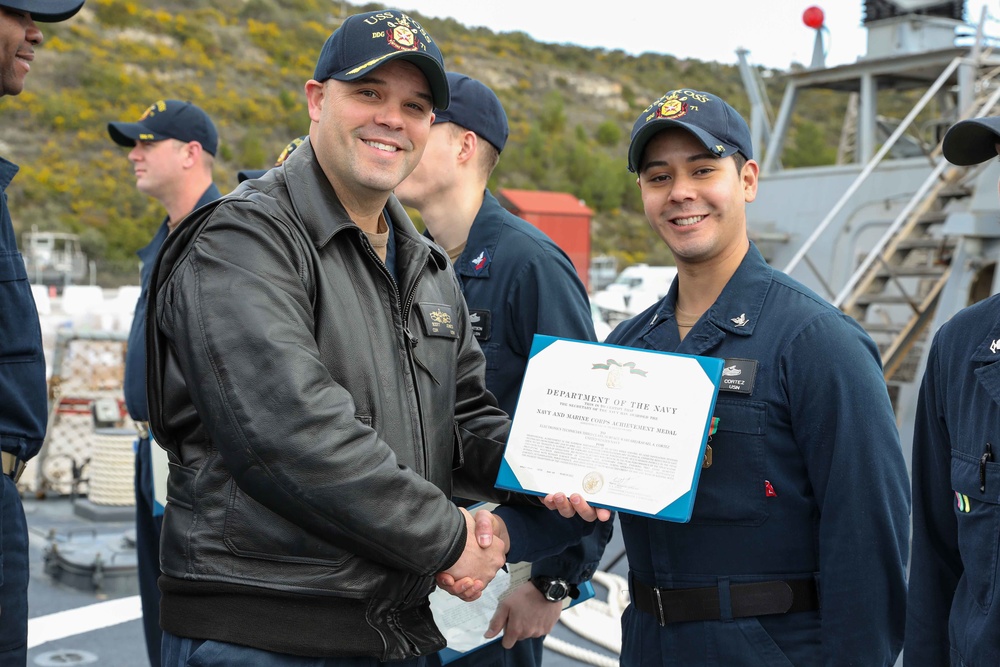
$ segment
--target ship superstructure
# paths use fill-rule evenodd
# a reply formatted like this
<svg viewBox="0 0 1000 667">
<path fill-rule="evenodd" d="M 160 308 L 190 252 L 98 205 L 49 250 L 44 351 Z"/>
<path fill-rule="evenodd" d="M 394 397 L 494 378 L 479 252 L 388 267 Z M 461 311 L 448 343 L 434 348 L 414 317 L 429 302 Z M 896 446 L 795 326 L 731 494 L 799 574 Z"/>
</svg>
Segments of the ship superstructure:
<svg viewBox="0 0 1000 667">
<path fill-rule="evenodd" d="M 747 209 L 750 234 L 772 265 L 791 274 L 860 322 L 879 345 L 905 451 L 909 450 L 917 391 L 931 334 L 958 310 L 1000 290 L 996 266 L 1000 253 L 1000 207 L 997 196 L 1000 165 L 993 161 L 973 167 L 952 167 L 941 155 L 940 142 L 948 128 L 962 118 L 1000 114 L 1000 59 L 986 30 L 986 12 L 975 22 L 966 21 L 964 1 L 864 0 L 867 54 L 852 64 L 826 68 L 819 46 L 809 67 L 788 73 L 782 102 L 772 122 L 760 80 L 741 52 L 741 67 L 752 105 L 751 126 L 762 169 L 757 200 Z M 781 155 L 795 124 L 797 102 L 819 90 L 846 108 L 836 165 L 784 169 Z"/>
</svg>

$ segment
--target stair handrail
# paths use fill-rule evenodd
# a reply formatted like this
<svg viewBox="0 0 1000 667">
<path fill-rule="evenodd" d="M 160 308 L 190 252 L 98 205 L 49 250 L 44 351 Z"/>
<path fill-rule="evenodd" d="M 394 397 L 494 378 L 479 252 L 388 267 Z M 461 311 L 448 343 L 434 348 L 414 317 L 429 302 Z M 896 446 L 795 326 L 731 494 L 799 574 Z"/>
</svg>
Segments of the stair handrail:
<svg viewBox="0 0 1000 667">
<path fill-rule="evenodd" d="M 965 56 L 956 56 L 919 100 L 879 150 L 868 162 L 852 183 L 793 257 L 783 270 L 787 275 L 791 273 L 833 221 L 854 194 L 861 186 L 912 123 L 915 118 L 935 95 L 963 61 Z"/>
<path fill-rule="evenodd" d="M 914 209 L 924 198 L 946 168 L 952 165 L 941 155 L 933 170 L 903 209 L 897 216 L 859 266 L 845 284 L 832 303 L 839 308 L 850 295 L 875 261 L 881 254 L 885 247 L 908 218 Z M 1000 101 L 1000 87 L 998 87 L 971 117 L 981 116 Z"/>
</svg>

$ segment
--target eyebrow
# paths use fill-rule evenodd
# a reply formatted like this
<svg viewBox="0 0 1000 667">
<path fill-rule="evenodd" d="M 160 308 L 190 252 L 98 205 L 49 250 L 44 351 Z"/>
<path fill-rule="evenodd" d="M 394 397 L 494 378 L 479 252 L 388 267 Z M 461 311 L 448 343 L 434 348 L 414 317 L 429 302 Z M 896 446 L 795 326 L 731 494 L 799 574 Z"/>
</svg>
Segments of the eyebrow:
<svg viewBox="0 0 1000 667">
<path fill-rule="evenodd" d="M 371 74 L 369 74 L 349 82 L 358 85 L 373 85 L 388 86 L 388 82 L 384 79 L 378 77 Z M 418 92 L 414 95 L 429 103 L 433 104 L 433 98 L 430 93 Z"/>
<path fill-rule="evenodd" d="M 688 163 L 696 162 L 708 159 L 718 160 L 719 158 L 715 154 L 708 152 L 688 156 L 685 161 Z M 666 160 L 649 161 L 641 168 L 641 173 L 645 173 L 649 169 L 653 167 L 670 166 Z"/>
</svg>

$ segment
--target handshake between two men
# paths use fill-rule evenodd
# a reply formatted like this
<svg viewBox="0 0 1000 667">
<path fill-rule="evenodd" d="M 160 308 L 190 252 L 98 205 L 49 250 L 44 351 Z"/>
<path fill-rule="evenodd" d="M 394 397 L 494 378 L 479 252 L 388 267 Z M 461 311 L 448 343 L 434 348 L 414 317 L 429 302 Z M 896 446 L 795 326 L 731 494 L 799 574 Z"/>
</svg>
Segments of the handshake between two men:
<svg viewBox="0 0 1000 667">
<path fill-rule="evenodd" d="M 508 530 L 503 518 L 485 509 L 478 510 L 474 518 L 465 508 L 459 508 L 466 520 L 467 529 L 466 546 L 459 560 L 449 569 L 436 575 L 437 585 L 452 595 L 471 602 L 481 597 L 483 591 L 505 564 L 511 544 Z M 612 511 L 602 508 L 593 508 L 578 494 L 555 493 L 543 497 L 542 502 L 547 509 L 556 511 L 567 519 L 577 516 L 588 522 L 610 520 Z"/>
</svg>

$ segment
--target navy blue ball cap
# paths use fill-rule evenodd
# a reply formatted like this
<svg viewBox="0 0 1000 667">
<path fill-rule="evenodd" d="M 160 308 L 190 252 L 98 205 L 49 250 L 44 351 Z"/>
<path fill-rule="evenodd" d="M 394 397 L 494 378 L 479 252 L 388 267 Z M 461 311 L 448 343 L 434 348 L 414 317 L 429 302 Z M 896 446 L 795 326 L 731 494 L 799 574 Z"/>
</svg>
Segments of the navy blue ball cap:
<svg viewBox="0 0 1000 667">
<path fill-rule="evenodd" d="M 502 152 L 509 134 L 508 120 L 500 100 L 492 90 L 481 82 L 466 75 L 448 71 L 447 76 L 451 96 L 448 108 L 436 112 L 435 123 L 452 122 L 466 129 L 474 132 L 494 146 L 498 152 Z"/>
<path fill-rule="evenodd" d="M 449 104 L 449 92 L 442 53 L 431 37 L 416 20 L 397 10 L 381 10 L 350 16 L 327 40 L 320 53 L 313 77 L 318 83 L 331 79 L 342 81 L 352 81 L 362 77 L 392 59 L 402 59 L 413 63 L 423 72 L 429 83 L 434 104 L 437 109 L 446 109 Z"/>
<path fill-rule="evenodd" d="M 753 159 L 750 130 L 746 122 L 738 112 L 722 99 L 708 93 L 687 89 L 671 90 L 649 106 L 640 114 L 633 127 L 628 155 L 628 169 L 638 173 L 645 148 L 654 135 L 669 127 L 680 127 L 694 134 L 709 151 L 720 158 L 727 157 L 738 152 L 748 159 Z"/>
<path fill-rule="evenodd" d="M 942 148 L 944 157 L 953 164 L 963 166 L 979 164 L 997 156 L 996 144 L 1000 142 L 1000 117 L 984 117 L 964 120 L 952 126 L 944 136 Z"/>
<path fill-rule="evenodd" d="M 119 145 L 130 147 L 135 145 L 137 141 L 159 141 L 167 139 L 175 139 L 183 142 L 198 141 L 205 151 L 214 156 L 218 147 L 218 134 L 215 126 L 207 114 L 197 106 L 190 102 L 177 100 L 158 100 L 145 111 L 137 122 L 108 122 L 108 131 L 112 139 Z"/>
<path fill-rule="evenodd" d="M 83 6 L 85 0 L 1 0 L 0 7 L 30 13 L 33 20 L 46 23 L 52 23 L 64 21 L 75 15 Z"/>
</svg>

